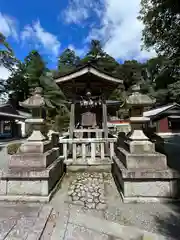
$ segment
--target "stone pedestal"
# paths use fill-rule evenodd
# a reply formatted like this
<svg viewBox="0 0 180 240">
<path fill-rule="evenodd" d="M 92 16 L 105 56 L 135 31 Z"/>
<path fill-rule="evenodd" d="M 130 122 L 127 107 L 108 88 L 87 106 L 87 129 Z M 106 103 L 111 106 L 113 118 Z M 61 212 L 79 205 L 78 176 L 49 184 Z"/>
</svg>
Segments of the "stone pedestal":
<svg viewBox="0 0 180 240">
<path fill-rule="evenodd" d="M 11 169 L 4 171 L 0 173 L 0 200 L 5 201 L 10 201 L 45 202 L 49 202 L 53 194 L 57 189 L 64 175 L 64 158 L 58 158 L 50 165 L 44 169 L 34 169 L 29 168 L 23 169 Z"/>
<path fill-rule="evenodd" d="M 11 156 L 9 160 L 9 169 L 7 172 L 3 172 L 1 178 L 0 182 L 4 187 L 0 194 L 0 200 L 8 200 L 13 201 L 17 200 L 26 201 L 41 201 L 45 202 L 49 201 L 58 184 L 64 176 L 64 157 L 59 157 L 59 149 L 56 144 L 53 146 L 53 141 L 46 141 L 44 142 L 27 142 L 22 144 L 17 154 Z"/>
<path fill-rule="evenodd" d="M 168 201 L 174 198 L 179 198 L 178 185 L 180 181 L 180 177 L 178 173 L 168 168 L 166 156 L 155 151 L 155 144 L 150 141 L 143 131 L 143 126 L 147 125 L 147 124 L 150 119 L 142 116 L 143 108 L 148 105 L 152 104 L 152 100 L 147 96 L 139 93 L 137 91 L 127 98 L 127 103 L 131 109 L 131 119 L 130 117 L 131 127 L 132 131 L 126 136 L 123 136 L 124 140 L 120 140 L 116 150 L 116 157 L 114 158 L 114 162 L 112 171 L 117 184 L 119 185 L 122 197 L 124 202 L 145 201 Z"/>
<path fill-rule="evenodd" d="M 134 202 L 166 202 L 179 201 L 180 195 L 180 173 L 167 167 L 166 169 L 162 170 L 143 168 L 139 169 L 127 168 L 123 164 L 118 157 L 115 157 L 112 171 L 115 181 L 117 185 L 120 190 L 121 196 L 125 203 Z"/>
<path fill-rule="evenodd" d="M 32 109 L 33 115 L 34 118 L 26 120 L 31 123 L 33 127 L 33 131 L 30 137 L 20 147 L 17 153 L 11 156 L 9 160 L 9 167 L 8 171 L 2 173 L 0 180 L 0 184 L 2 184 L 3 189 L 0 193 L 0 200 L 11 200 L 34 201 L 49 201 L 55 187 L 64 175 L 64 158 L 60 158 L 58 143 L 59 135 L 52 138 L 51 141 L 47 140 L 47 137 L 43 135 L 42 130 L 42 125 L 44 124 L 44 120 L 41 117 L 42 108 L 45 104 L 44 98 L 41 95 L 41 89 L 37 88 L 35 91 L 34 95 L 21 104 L 23 106 Z"/>
</svg>

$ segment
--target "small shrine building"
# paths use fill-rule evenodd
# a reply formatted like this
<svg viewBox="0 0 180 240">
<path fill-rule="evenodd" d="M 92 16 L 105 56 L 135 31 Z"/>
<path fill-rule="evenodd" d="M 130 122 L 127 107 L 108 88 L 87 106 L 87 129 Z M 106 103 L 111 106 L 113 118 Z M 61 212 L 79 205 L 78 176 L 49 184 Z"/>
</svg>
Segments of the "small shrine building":
<svg viewBox="0 0 180 240">
<path fill-rule="evenodd" d="M 87 64 L 79 68 L 76 68 L 75 70 L 60 77 L 56 78 L 56 82 L 60 87 L 66 97 L 71 103 L 70 117 L 69 138 L 65 140 L 63 139 L 64 146 L 64 150 L 65 158 L 68 157 L 66 153 L 67 144 L 73 145 L 72 156 L 73 159 L 77 159 L 77 145 L 81 144 L 82 148 L 81 154 L 85 160 L 87 153 L 86 146 L 89 142 L 91 146 L 91 159 L 94 159 L 96 154 L 96 147 L 94 145 L 100 144 L 101 148 L 101 159 L 104 155 L 104 144 L 106 141 L 106 153 L 108 152 L 107 147 L 107 142 L 110 143 L 112 138 L 108 135 L 107 116 L 107 102 L 108 98 L 113 91 L 118 88 L 123 89 L 123 80 L 117 78 L 104 71 L 100 70 L 96 67 L 90 64 Z"/>
</svg>

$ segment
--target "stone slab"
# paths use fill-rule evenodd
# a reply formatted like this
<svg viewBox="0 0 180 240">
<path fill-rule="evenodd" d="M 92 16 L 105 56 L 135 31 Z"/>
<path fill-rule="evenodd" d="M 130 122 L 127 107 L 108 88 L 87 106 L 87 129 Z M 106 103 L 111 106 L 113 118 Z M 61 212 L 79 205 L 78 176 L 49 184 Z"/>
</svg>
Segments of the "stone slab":
<svg viewBox="0 0 180 240">
<path fill-rule="evenodd" d="M 99 232 L 94 231 L 86 228 L 82 226 L 80 226 L 73 224 L 68 224 L 66 232 L 64 239 L 65 240 L 69 240 L 76 239 L 81 240 L 79 239 L 94 240 L 109 240 L 109 239 L 108 235 L 99 233 Z M 56 239 L 59 240 L 59 238 Z M 55 238 L 54 240 L 56 240 Z"/>
<path fill-rule="evenodd" d="M 118 148 L 118 150 L 117 155 L 120 160 L 121 158 L 121 160 L 127 169 L 141 169 L 166 170 L 167 168 L 167 160 L 165 155 L 158 153 L 152 153 L 136 154 L 132 154 L 125 150 L 126 149 Z"/>
<path fill-rule="evenodd" d="M 155 153 L 155 144 L 149 141 L 130 141 L 129 144 L 129 148 L 131 153 L 133 154 L 136 153 L 134 154 L 150 153 Z"/>
<path fill-rule="evenodd" d="M 98 232 L 102 234 L 109 235 L 117 238 L 129 240 L 142 240 L 142 233 L 138 230 L 132 227 L 129 227 L 128 232 L 125 226 L 121 226 L 117 223 L 108 221 L 107 220 L 98 218 L 91 216 L 81 214 L 77 214 L 73 216 L 70 216 L 69 221 L 69 223 L 76 225 Z M 87 238 L 82 238 L 85 239 Z"/>
<path fill-rule="evenodd" d="M 127 170 L 118 159 L 115 159 L 115 163 L 113 165 L 112 172 L 116 181 L 120 193 L 124 202 L 143 202 L 147 201 L 152 202 L 168 202 L 180 199 L 180 189 L 179 185 L 180 179 L 174 179 L 165 174 L 166 172 L 161 175 L 162 171 L 161 170 L 159 174 L 156 170 L 152 171 L 136 169 L 132 171 Z M 132 176 L 137 176 L 135 177 Z"/>
<path fill-rule="evenodd" d="M 3 180 L 0 180 L 0 195 L 5 195 L 7 190 L 7 181 Z"/>
<path fill-rule="evenodd" d="M 29 169 L 24 169 L 20 168 L 16 169 L 12 169 L 4 170 L 0 171 L 0 178 L 4 180 L 15 179 L 35 179 L 33 180 L 42 179 L 46 179 L 50 177 L 50 176 L 54 174 L 54 170 L 57 169 L 62 170 L 63 165 L 64 157 L 60 157 L 57 159 L 50 165 L 45 169 L 35 169 L 37 170 Z"/>
<path fill-rule="evenodd" d="M 29 180 L 24 181 L 20 180 L 9 180 L 7 183 L 7 194 L 10 195 L 30 195 L 39 196 L 39 195 L 43 196 L 47 196 L 49 193 L 48 181 L 46 180 L 28 181 Z"/>
<path fill-rule="evenodd" d="M 63 174 L 60 179 L 56 184 L 53 189 L 49 192 L 49 194 L 45 196 L 39 195 L 17 195 L 19 194 L 13 195 L 0 195 L 0 201 L 17 202 L 39 202 L 48 203 L 52 197 L 59 187 L 64 176 L 64 174 Z"/>
<path fill-rule="evenodd" d="M 45 141 L 43 142 L 26 142 L 20 146 L 20 152 L 27 153 L 43 153 L 50 150 L 52 147 L 51 141 Z"/>
<path fill-rule="evenodd" d="M 16 218 L 13 218 L 9 219 L 5 219 L 0 221 L 0 239 L 5 239 L 5 238 L 8 234 L 13 228 L 16 224 Z"/>
<path fill-rule="evenodd" d="M 43 153 L 23 153 L 17 154 L 10 156 L 9 163 L 9 168 L 35 168 L 33 169 L 41 168 L 45 168 L 49 166 L 57 157 L 57 149 L 52 149 L 47 152 Z"/>
<path fill-rule="evenodd" d="M 140 182 L 124 182 L 124 188 L 123 193 L 125 197 L 168 197 L 166 198 L 171 197 L 171 189 L 170 182 L 166 181 L 144 181 Z"/>
<path fill-rule="evenodd" d="M 78 162 L 73 162 L 73 160 L 68 159 L 67 170 L 69 172 L 102 172 L 110 172 L 111 170 L 112 160 L 111 162 L 110 158 L 102 159 L 97 159 L 94 161 L 93 162 L 90 158 L 86 160 L 88 161 L 86 162 L 85 162 L 81 159 L 80 158 Z"/>
<path fill-rule="evenodd" d="M 141 178 L 149 179 L 153 178 L 154 179 L 180 179 L 180 174 L 179 172 L 172 169 L 168 168 L 164 170 L 148 169 L 127 169 L 117 157 L 115 155 L 114 160 L 114 162 L 118 169 L 121 174 L 122 178 L 135 179 L 143 179 Z"/>
<path fill-rule="evenodd" d="M 0 207 L 0 239 L 15 240 L 23 240 L 27 239 L 28 234 L 32 231 L 35 222 L 41 210 L 41 205 L 37 204 L 33 206 L 22 204 L 12 204 L 3 203 Z"/>
<path fill-rule="evenodd" d="M 45 227 L 49 217 L 52 211 L 52 207 L 50 206 L 44 206 L 40 213 L 40 214 L 36 220 L 33 228 L 30 234 L 28 235 L 27 240 L 39 240 Z"/>
<path fill-rule="evenodd" d="M 69 218 L 69 208 L 67 204 L 66 205 L 62 205 L 64 206 L 59 210 L 58 219 L 56 221 L 54 229 L 52 233 L 51 240 L 64 240 L 65 233 L 66 231 Z"/>
<path fill-rule="evenodd" d="M 21 217 L 17 222 L 16 224 L 11 231 L 10 231 L 5 239 L 8 240 L 17 239 L 26 240 L 28 236 L 28 234 L 32 231 L 34 224 L 35 219 L 32 217 L 33 218 L 29 217 L 24 216 L 26 217 Z"/>
</svg>

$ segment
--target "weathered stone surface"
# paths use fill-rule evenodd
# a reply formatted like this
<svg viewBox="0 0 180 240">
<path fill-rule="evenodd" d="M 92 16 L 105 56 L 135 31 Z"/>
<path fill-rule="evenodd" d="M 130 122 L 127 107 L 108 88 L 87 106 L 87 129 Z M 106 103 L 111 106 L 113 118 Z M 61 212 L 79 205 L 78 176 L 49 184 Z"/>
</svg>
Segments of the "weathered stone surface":
<svg viewBox="0 0 180 240">
<path fill-rule="evenodd" d="M 20 151 L 24 153 L 43 153 L 51 149 L 52 148 L 51 143 L 50 141 L 45 141 L 43 142 L 27 142 L 21 145 L 20 147 Z"/>
<path fill-rule="evenodd" d="M 0 180 L 0 195 L 5 195 L 7 190 L 7 182 L 4 180 Z"/>
<path fill-rule="evenodd" d="M 9 168 L 37 168 L 35 169 L 41 168 L 45 168 L 49 166 L 57 157 L 57 150 L 52 149 L 52 150 L 49 151 L 45 153 L 23 153 L 12 155 L 9 160 Z"/>
<path fill-rule="evenodd" d="M 118 148 L 118 156 L 121 160 L 127 169 L 150 169 L 163 170 L 167 169 L 167 160 L 165 155 L 158 153 L 152 153 L 132 154 L 125 150 L 126 149 Z"/>
<path fill-rule="evenodd" d="M 124 190 L 123 192 L 125 197 L 170 197 L 171 195 L 170 187 L 170 183 L 169 182 L 157 181 L 146 181 L 144 182 L 124 182 Z"/>
<path fill-rule="evenodd" d="M 99 233 L 83 227 L 72 224 L 68 224 L 67 230 L 66 233 L 64 240 L 77 239 L 96 240 L 107 240 L 110 238 L 107 235 Z"/>
<path fill-rule="evenodd" d="M 130 153 L 135 154 L 133 153 L 137 154 L 146 153 L 144 154 L 148 153 L 152 153 L 154 152 L 155 154 L 155 144 L 149 141 L 133 141 L 129 143 L 129 145 Z"/>
<path fill-rule="evenodd" d="M 48 195 L 49 191 L 48 190 L 48 181 L 28 181 L 22 181 L 18 180 L 14 181 L 10 180 L 7 184 L 7 194 L 12 195 L 40 195 L 44 196 Z"/>
</svg>

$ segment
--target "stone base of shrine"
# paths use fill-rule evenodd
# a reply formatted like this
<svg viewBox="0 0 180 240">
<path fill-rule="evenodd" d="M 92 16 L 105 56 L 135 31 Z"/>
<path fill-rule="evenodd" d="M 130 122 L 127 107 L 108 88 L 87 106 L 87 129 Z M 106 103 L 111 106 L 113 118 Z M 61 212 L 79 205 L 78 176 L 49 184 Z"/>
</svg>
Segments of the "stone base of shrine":
<svg viewBox="0 0 180 240">
<path fill-rule="evenodd" d="M 67 172 L 85 172 L 83 171 L 90 172 L 111 172 L 112 164 L 112 160 L 108 157 L 103 159 L 99 158 L 96 158 L 96 159 L 92 161 L 91 158 L 87 158 L 85 162 L 82 158 L 76 159 L 76 161 L 72 160 L 74 159 L 69 159 L 65 161 L 66 167 Z"/>
<path fill-rule="evenodd" d="M 167 168 L 166 170 L 140 169 L 127 169 L 120 160 L 116 157 L 114 157 L 114 163 L 112 169 L 112 173 L 119 191 L 121 195 L 123 200 L 125 203 L 134 202 L 165 202 L 180 201 L 180 173 L 171 169 Z"/>
<path fill-rule="evenodd" d="M 61 157 L 56 160 L 44 170 L 33 170 L 23 169 L 19 170 L 11 169 L 5 172 L 4 171 L 0 173 L 0 201 L 11 201 L 44 202 L 48 202 L 58 187 L 64 175 L 64 158 Z"/>
</svg>

